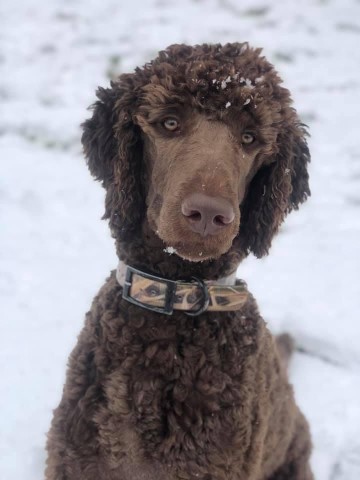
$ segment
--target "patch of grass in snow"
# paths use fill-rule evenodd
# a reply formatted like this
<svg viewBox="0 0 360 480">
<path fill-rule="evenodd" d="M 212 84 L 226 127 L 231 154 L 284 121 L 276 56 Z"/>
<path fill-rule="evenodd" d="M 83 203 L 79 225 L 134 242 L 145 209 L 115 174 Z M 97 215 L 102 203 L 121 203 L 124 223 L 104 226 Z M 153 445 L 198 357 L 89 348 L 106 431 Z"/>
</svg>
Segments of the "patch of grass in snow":
<svg viewBox="0 0 360 480">
<path fill-rule="evenodd" d="M 47 107 L 51 107 L 55 105 L 60 105 L 60 102 L 55 97 L 43 96 L 44 97 L 40 97 L 39 101 L 42 105 Z"/>
<path fill-rule="evenodd" d="M 276 28 L 278 24 L 275 20 L 266 20 L 258 23 L 257 26 L 259 28 Z"/>
<path fill-rule="evenodd" d="M 312 123 L 317 120 L 317 115 L 312 111 L 309 111 L 305 112 L 300 112 L 299 114 L 301 121 L 307 125 L 311 124 Z"/>
<path fill-rule="evenodd" d="M 355 24 L 351 23 L 337 23 L 335 26 L 336 29 L 340 31 L 343 31 L 356 33 L 360 33 L 360 25 Z"/>
<path fill-rule="evenodd" d="M 71 138 L 67 139 L 61 139 L 53 137 L 49 132 L 42 131 L 31 128 L 27 126 L 17 128 L 15 133 L 22 137 L 29 142 L 37 145 L 43 148 L 48 149 L 54 149 L 62 151 L 67 151 L 76 145 L 78 145 L 78 138 L 76 137 Z"/>
<path fill-rule="evenodd" d="M 5 90 L 5 88 L 0 86 L 0 99 L 2 100 L 6 100 L 10 99 L 10 95 L 9 95 L 8 91 Z"/>
<path fill-rule="evenodd" d="M 358 207 L 360 206 L 360 195 L 359 197 L 353 196 L 348 196 L 347 198 L 347 202 L 351 205 Z"/>
<path fill-rule="evenodd" d="M 79 16 L 74 13 L 69 13 L 64 11 L 60 11 L 55 14 L 55 19 L 64 22 L 74 22 L 78 17 Z"/>
<path fill-rule="evenodd" d="M 56 53 L 57 49 L 54 44 L 46 43 L 40 47 L 40 53 L 48 55 L 52 55 L 52 54 Z"/>
<path fill-rule="evenodd" d="M 358 478 L 360 471 L 360 454 L 359 445 L 353 445 L 355 446 L 350 445 L 350 448 L 342 453 L 341 457 L 334 464 L 332 470 L 330 474 L 330 480 L 345 480 Z"/>
<path fill-rule="evenodd" d="M 111 55 L 108 59 L 108 65 L 106 71 L 106 77 L 112 80 L 116 79 L 120 73 L 121 58 L 120 55 L 114 54 L 115 55 Z"/>
<path fill-rule="evenodd" d="M 315 27 L 311 25 L 307 27 L 307 32 L 312 35 L 317 35 L 319 32 L 319 30 Z"/>
<path fill-rule="evenodd" d="M 258 7 L 250 8 L 244 11 L 242 15 L 254 17 L 259 17 L 264 16 L 270 11 L 270 7 L 268 6 L 260 6 Z"/>
<path fill-rule="evenodd" d="M 304 48 L 306 49 L 301 49 L 301 54 L 302 52 L 305 56 L 313 58 L 318 56 L 318 54 L 315 50 L 308 48 Z"/>
<path fill-rule="evenodd" d="M 255 7 L 250 8 L 242 10 L 236 5 L 236 1 L 226 0 L 220 0 L 219 2 L 221 6 L 225 9 L 238 16 L 257 17 L 263 17 L 270 11 L 270 7 L 266 5 Z"/>
<path fill-rule="evenodd" d="M 273 55 L 274 61 L 278 62 L 287 63 L 293 63 L 295 59 L 293 55 L 287 52 L 277 51 L 275 51 Z"/>
</svg>

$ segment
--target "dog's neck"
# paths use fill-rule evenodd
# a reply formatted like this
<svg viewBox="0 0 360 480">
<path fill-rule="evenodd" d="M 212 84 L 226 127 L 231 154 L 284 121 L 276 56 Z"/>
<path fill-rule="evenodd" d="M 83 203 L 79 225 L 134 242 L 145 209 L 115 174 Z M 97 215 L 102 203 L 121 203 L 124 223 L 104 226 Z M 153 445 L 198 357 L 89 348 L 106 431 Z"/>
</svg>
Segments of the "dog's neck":
<svg viewBox="0 0 360 480">
<path fill-rule="evenodd" d="M 116 238 L 116 246 L 119 259 L 125 263 L 144 271 L 149 271 L 160 276 L 174 280 L 188 278 L 195 276 L 204 280 L 217 280 L 231 275 L 235 272 L 243 257 L 239 251 L 234 245 L 228 252 L 217 259 L 197 262 L 191 262 L 180 257 L 164 244 L 164 243 L 153 231 L 145 221 L 139 233 L 127 241 L 120 240 Z"/>
</svg>

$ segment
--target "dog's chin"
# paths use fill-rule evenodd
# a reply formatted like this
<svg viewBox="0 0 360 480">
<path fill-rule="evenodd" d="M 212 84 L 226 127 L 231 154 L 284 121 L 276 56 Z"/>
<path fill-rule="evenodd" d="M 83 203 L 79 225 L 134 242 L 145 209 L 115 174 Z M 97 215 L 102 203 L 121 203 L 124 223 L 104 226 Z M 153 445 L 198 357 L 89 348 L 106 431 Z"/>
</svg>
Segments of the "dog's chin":
<svg viewBox="0 0 360 480">
<path fill-rule="evenodd" d="M 232 244 L 232 239 L 227 242 L 222 242 L 216 241 L 212 238 L 208 240 L 205 238 L 203 242 L 197 241 L 198 242 L 182 241 L 169 241 L 162 239 L 167 246 L 164 250 L 166 253 L 175 254 L 186 261 L 195 262 L 202 262 L 217 259 L 228 251 Z"/>
<path fill-rule="evenodd" d="M 210 260 L 214 260 L 218 258 L 222 255 L 221 253 L 217 253 L 205 254 L 203 252 L 199 252 L 197 255 L 184 251 L 183 253 L 181 250 L 177 250 L 176 252 L 179 257 L 186 261 L 193 262 L 195 263 L 202 262 Z"/>
</svg>

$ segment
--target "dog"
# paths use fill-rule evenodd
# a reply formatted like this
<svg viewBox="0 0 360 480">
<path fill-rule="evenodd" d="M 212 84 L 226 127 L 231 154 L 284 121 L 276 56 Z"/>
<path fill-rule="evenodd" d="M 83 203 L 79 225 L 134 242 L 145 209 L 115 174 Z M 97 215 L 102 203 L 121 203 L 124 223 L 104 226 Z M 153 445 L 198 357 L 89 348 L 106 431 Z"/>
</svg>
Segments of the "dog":
<svg viewBox="0 0 360 480">
<path fill-rule="evenodd" d="M 260 258 L 268 253 L 273 238 L 286 215 L 303 203 L 310 194 L 307 171 L 310 155 L 306 140 L 307 132 L 292 105 L 292 99 L 272 65 L 255 49 L 243 42 L 223 45 L 171 45 L 154 60 L 112 82 L 110 88 L 99 88 L 92 116 L 83 125 L 82 143 L 90 172 L 106 188 L 105 215 L 115 241 L 119 264 L 96 296 L 70 360 L 62 400 L 55 411 L 48 438 L 46 480 L 313 480 L 310 464 L 311 442 L 308 424 L 296 404 L 285 368 L 293 346 L 287 336 L 273 339 L 245 282 L 235 278 L 237 266 L 250 252 Z"/>
</svg>

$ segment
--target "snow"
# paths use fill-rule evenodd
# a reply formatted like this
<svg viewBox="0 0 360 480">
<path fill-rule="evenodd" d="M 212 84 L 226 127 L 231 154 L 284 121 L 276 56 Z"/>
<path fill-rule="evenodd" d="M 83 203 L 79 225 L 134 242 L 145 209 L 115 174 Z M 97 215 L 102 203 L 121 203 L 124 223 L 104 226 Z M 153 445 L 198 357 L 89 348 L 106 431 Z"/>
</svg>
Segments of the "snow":
<svg viewBox="0 0 360 480">
<path fill-rule="evenodd" d="M 176 249 L 174 247 L 170 246 L 169 246 L 165 248 L 164 251 L 165 253 L 174 254 L 176 253 Z"/>
<path fill-rule="evenodd" d="M 48 2 L 19 0 L 0 3 L 1 45 L 0 64 L 0 364 L 2 379 L 0 386 L 0 479 L 41 479 L 44 461 L 45 433 L 48 429 L 53 408 L 59 403 L 67 358 L 83 323 L 84 314 L 109 271 L 117 266 L 113 243 L 105 222 L 100 221 L 103 210 L 104 193 L 87 172 L 81 153 L 79 124 L 89 115 L 85 108 L 94 101 L 94 90 L 99 85 L 106 86 L 111 78 L 153 58 L 157 51 L 172 43 L 247 41 L 254 46 L 263 46 L 265 54 L 281 73 L 287 87 L 292 91 L 296 107 L 311 131 L 310 147 L 312 152 L 311 179 L 312 197 L 299 211 L 291 214 L 275 240 L 269 256 L 262 260 L 250 258 L 239 267 L 238 276 L 245 279 L 258 301 L 262 313 L 273 332 L 288 331 L 294 335 L 299 349 L 292 362 L 290 374 L 299 404 L 310 421 L 314 444 L 313 467 L 317 480 L 358 480 L 360 476 L 360 307 L 360 159 L 358 107 L 360 100 L 359 66 L 360 62 L 359 37 L 360 2 L 353 0 L 305 0 L 301 2 L 258 0 L 235 1 L 195 0 L 174 1 L 144 0 L 139 10 L 137 3 L 114 0 L 55 0 Z"/>
<path fill-rule="evenodd" d="M 225 105 L 225 107 L 226 109 L 230 107 L 231 106 L 231 102 L 227 102 Z"/>
<path fill-rule="evenodd" d="M 240 83 L 245 83 L 245 86 L 250 89 L 253 89 L 254 87 L 254 85 L 253 85 L 251 80 L 247 78 L 241 77 L 240 79 Z"/>
<path fill-rule="evenodd" d="M 227 85 L 227 84 L 231 82 L 231 78 L 229 75 L 226 79 L 221 81 L 221 89 L 224 89 L 222 90 L 226 89 Z"/>
</svg>

